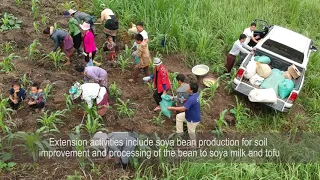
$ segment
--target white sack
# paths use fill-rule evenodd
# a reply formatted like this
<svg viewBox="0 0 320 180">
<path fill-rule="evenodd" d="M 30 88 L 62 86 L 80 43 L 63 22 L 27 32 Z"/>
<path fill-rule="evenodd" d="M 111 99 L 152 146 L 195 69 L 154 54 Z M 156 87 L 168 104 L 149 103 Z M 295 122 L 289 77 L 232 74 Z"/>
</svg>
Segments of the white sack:
<svg viewBox="0 0 320 180">
<path fill-rule="evenodd" d="M 256 62 L 254 60 L 250 60 L 250 61 L 247 66 L 246 69 L 244 76 L 246 79 L 249 79 L 256 74 Z"/>
<path fill-rule="evenodd" d="M 252 102 L 256 102 L 273 103 L 277 103 L 277 96 L 275 92 L 272 88 L 268 88 L 270 89 L 255 89 L 251 90 L 248 96 L 249 100 Z"/>
<path fill-rule="evenodd" d="M 260 86 L 264 80 L 265 79 L 261 77 L 257 74 L 256 74 L 252 76 L 249 80 L 252 85 Z"/>
</svg>

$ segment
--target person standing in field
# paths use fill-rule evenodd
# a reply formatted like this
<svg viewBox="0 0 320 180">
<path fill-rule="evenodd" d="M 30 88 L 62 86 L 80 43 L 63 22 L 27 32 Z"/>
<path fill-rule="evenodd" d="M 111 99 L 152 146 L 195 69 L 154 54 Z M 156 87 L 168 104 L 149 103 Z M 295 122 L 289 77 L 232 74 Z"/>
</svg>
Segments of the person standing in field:
<svg viewBox="0 0 320 180">
<path fill-rule="evenodd" d="M 26 97 L 26 93 L 24 89 L 23 89 L 18 81 L 14 81 L 10 90 L 9 91 L 9 103 L 12 109 L 13 109 L 15 113 L 18 109 L 21 103 Z"/>
<path fill-rule="evenodd" d="M 84 76 L 84 82 L 87 83 L 91 80 L 95 82 L 96 83 L 100 84 L 100 86 L 108 87 L 107 80 L 107 71 L 99 67 L 95 66 L 90 66 L 86 67 L 82 66 L 78 66 L 77 68 L 76 66 L 76 71 L 77 71 L 83 74 Z"/>
<path fill-rule="evenodd" d="M 103 117 L 106 113 L 109 106 L 107 88 L 105 87 L 101 87 L 99 84 L 95 83 L 86 83 L 81 85 L 80 83 L 75 83 L 69 90 L 70 96 L 72 100 L 74 100 L 81 96 L 81 99 L 85 100 L 90 110 L 93 106 L 93 100 L 96 100 L 97 110 L 98 108 L 98 114 Z"/>
<path fill-rule="evenodd" d="M 95 56 L 97 48 L 96 47 L 94 36 L 94 35 L 90 29 L 90 24 L 89 24 L 85 22 L 81 25 L 80 26 L 83 31 L 83 48 L 86 55 L 85 58 L 86 63 L 87 61 L 87 65 L 85 66 L 93 66 L 93 60 Z"/>
<path fill-rule="evenodd" d="M 98 148 L 107 152 L 107 160 L 114 157 L 114 162 L 115 160 L 116 165 L 121 165 L 123 169 L 126 169 L 128 165 L 130 156 L 134 151 L 137 144 L 138 134 L 134 132 L 115 132 L 109 133 L 107 134 L 100 131 L 93 136 L 92 140 L 92 147 L 94 147 Z"/>
<path fill-rule="evenodd" d="M 139 22 L 136 24 L 137 34 L 141 34 L 143 38 L 143 41 L 147 43 L 149 42 L 148 34 L 144 28 L 144 24 L 143 22 Z"/>
<path fill-rule="evenodd" d="M 101 13 L 101 23 L 105 23 L 104 26 L 104 32 L 108 38 L 108 36 L 111 36 L 113 39 L 113 41 L 117 41 L 115 40 L 119 26 L 119 23 L 117 18 L 112 10 L 108 8 L 105 8 Z"/>
<path fill-rule="evenodd" d="M 135 54 L 136 65 L 134 66 L 133 73 L 133 79 L 129 79 L 130 82 L 137 82 L 138 76 L 142 68 L 145 73 L 146 76 L 150 76 L 150 73 L 149 66 L 151 62 L 150 51 L 149 53 L 148 45 L 147 43 L 143 41 L 143 37 L 141 34 L 137 34 L 136 37 L 136 43 L 139 45 L 137 50 Z"/>
<path fill-rule="evenodd" d="M 109 61 L 114 62 L 116 58 L 116 45 L 111 36 L 108 36 L 108 40 L 104 48 L 102 49 L 105 51 L 107 51 L 109 59 Z"/>
<path fill-rule="evenodd" d="M 177 104 L 178 107 L 183 106 L 187 99 L 189 94 L 188 92 L 189 86 L 190 85 L 186 83 L 185 80 L 186 77 L 182 74 L 178 74 L 176 77 L 177 82 L 178 80 L 179 86 L 180 87 L 178 87 L 176 96 L 173 97 L 173 100 L 178 103 Z"/>
<path fill-rule="evenodd" d="M 83 12 L 78 11 L 71 9 L 70 10 L 69 8 L 68 13 L 78 21 L 78 24 L 81 24 L 85 22 L 90 24 L 90 29 L 92 32 L 93 33 L 95 32 L 95 28 L 94 24 L 95 20 L 95 17 Z"/>
<path fill-rule="evenodd" d="M 78 55 L 80 56 L 82 53 L 83 52 L 81 47 L 82 39 L 81 31 L 80 30 L 78 21 L 72 16 L 70 16 L 70 18 L 68 22 L 69 32 L 73 40 L 74 47 L 77 51 Z M 67 12 L 65 12 L 64 16 L 68 16 L 70 14 Z"/>
<path fill-rule="evenodd" d="M 251 22 L 250 27 L 246 28 L 243 32 L 243 34 L 245 34 L 247 36 L 245 42 L 243 43 L 243 47 L 250 51 L 252 51 L 252 47 L 249 46 L 250 40 L 251 40 L 255 43 L 257 44 L 258 42 L 257 38 L 258 39 L 261 37 L 259 36 L 254 37 L 254 32 L 256 28 L 256 23 L 252 23 Z"/>
<path fill-rule="evenodd" d="M 154 73 L 150 76 L 144 77 L 143 79 L 144 81 L 148 81 L 152 79 L 154 79 L 154 86 L 155 90 L 153 96 L 154 99 L 157 105 L 157 107 L 153 110 L 156 111 L 157 111 L 161 109 L 160 107 L 160 103 L 162 100 L 161 96 L 162 94 L 166 94 L 166 91 L 171 87 L 169 78 L 168 73 L 165 67 L 164 67 L 160 58 L 154 58 L 154 64 L 155 68 L 154 69 Z"/>
<path fill-rule="evenodd" d="M 176 133 L 180 135 L 184 134 L 183 133 L 183 122 L 187 122 L 188 133 L 191 141 L 192 147 L 196 147 L 196 128 L 200 122 L 201 118 L 200 104 L 199 100 L 198 85 L 195 83 L 191 83 L 188 89 L 189 96 L 188 96 L 187 100 L 183 106 L 179 107 L 170 107 L 166 108 L 169 110 L 176 111 L 182 111 L 182 113 L 177 114 L 176 119 Z"/>
<path fill-rule="evenodd" d="M 225 66 L 226 70 L 226 73 L 229 73 L 233 67 L 236 59 L 236 57 L 240 52 L 240 51 L 244 53 L 249 54 L 250 52 L 244 48 L 243 49 L 243 44 L 245 41 L 247 37 L 245 34 L 241 34 L 238 40 L 234 43 L 232 48 L 229 53 L 227 57 Z"/>
<path fill-rule="evenodd" d="M 60 48 L 65 54 L 67 58 L 67 62 L 63 65 L 70 65 L 70 57 L 72 56 L 73 52 L 73 46 L 74 46 L 72 37 L 65 31 L 61 30 L 55 30 L 54 27 L 50 26 L 52 27 L 46 27 L 48 28 L 44 29 L 43 34 L 44 34 L 49 37 L 54 41 L 54 46 L 53 51 L 55 52 L 60 45 Z"/>
</svg>

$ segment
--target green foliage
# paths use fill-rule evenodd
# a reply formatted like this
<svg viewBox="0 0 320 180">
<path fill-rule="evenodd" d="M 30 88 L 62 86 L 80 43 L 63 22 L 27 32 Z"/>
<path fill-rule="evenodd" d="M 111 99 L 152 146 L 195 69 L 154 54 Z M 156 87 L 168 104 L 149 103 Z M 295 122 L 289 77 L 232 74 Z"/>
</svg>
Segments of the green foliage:
<svg viewBox="0 0 320 180">
<path fill-rule="evenodd" d="M 14 162 L 9 162 L 7 163 L 1 160 L 0 161 L 0 172 L 2 172 L 4 170 L 8 171 L 12 171 L 13 167 L 17 164 Z"/>
<path fill-rule="evenodd" d="M 57 4 L 59 5 L 57 6 L 59 10 L 64 10 L 75 9 L 77 5 L 75 1 L 68 1 L 70 2 L 67 1 L 64 3 Z"/>
<path fill-rule="evenodd" d="M 39 150 L 44 151 L 49 149 L 52 150 L 52 149 L 46 139 L 44 138 L 51 135 L 50 133 L 46 133 L 49 131 L 46 131 L 46 127 L 41 127 L 43 128 L 38 129 L 34 132 L 22 132 L 20 131 L 12 135 L 9 137 L 23 142 L 23 144 L 19 144 L 15 146 L 21 146 L 25 150 L 21 152 L 25 152 L 32 156 L 34 162 L 36 162 L 38 160 L 39 154 Z M 52 130 L 48 132 L 54 132 Z"/>
<path fill-rule="evenodd" d="M 36 19 L 38 18 L 39 12 L 38 5 L 39 1 L 37 0 L 31 0 L 31 5 L 32 5 L 31 9 L 33 14 L 33 18 Z"/>
<path fill-rule="evenodd" d="M 13 52 L 15 47 L 14 43 L 16 42 L 10 41 L 6 42 L 5 42 L 1 44 L 0 45 L 1 49 L 1 53 L 2 55 L 4 54 L 9 55 L 9 54 L 12 50 Z"/>
<path fill-rule="evenodd" d="M 236 106 L 231 109 L 230 108 L 230 113 L 234 115 L 236 120 L 236 126 L 237 128 L 241 128 L 241 127 L 248 119 L 249 114 L 248 113 L 249 109 L 245 107 L 245 106 L 241 101 L 240 103 L 237 96 L 235 96 L 236 100 Z"/>
<path fill-rule="evenodd" d="M 46 100 L 47 99 L 51 96 L 50 94 L 52 91 L 54 87 L 54 85 L 52 84 L 47 84 L 44 90 L 43 89 L 43 93 Z"/>
<path fill-rule="evenodd" d="M 122 101 L 119 97 L 117 100 L 117 103 L 114 105 L 117 107 L 117 111 L 118 117 L 122 118 L 126 117 L 131 118 L 135 115 L 135 109 L 132 109 L 131 106 L 135 104 L 133 103 L 132 102 L 131 104 L 130 99 L 125 100 L 127 101 Z"/>
<path fill-rule="evenodd" d="M 62 64 L 61 64 L 65 56 L 65 53 L 64 53 L 59 50 L 54 52 L 53 51 L 48 54 L 49 59 L 52 61 L 53 61 L 54 65 L 56 69 L 60 69 L 62 68 Z"/>
<path fill-rule="evenodd" d="M 147 82 L 148 89 L 151 95 L 152 94 L 153 94 L 155 89 L 154 88 L 154 83 Z"/>
<path fill-rule="evenodd" d="M 159 126 L 162 125 L 162 124 L 164 121 L 162 117 L 162 112 L 159 112 L 158 116 L 153 117 L 152 121 L 154 124 Z"/>
<path fill-rule="evenodd" d="M 206 98 L 207 94 L 206 91 L 201 91 L 199 95 L 199 97 L 200 107 L 206 109 L 210 109 L 210 100 Z"/>
<path fill-rule="evenodd" d="M 42 25 L 47 25 L 49 21 L 47 16 L 45 15 L 41 15 L 41 21 Z"/>
<path fill-rule="evenodd" d="M 87 116 L 87 120 L 84 126 L 82 124 L 81 127 L 87 131 L 90 137 L 94 137 L 92 136 L 98 131 L 103 129 L 104 124 L 100 123 L 101 118 L 97 117 L 97 118 L 92 117 L 89 113 Z"/>
<path fill-rule="evenodd" d="M 30 43 L 29 50 L 29 58 L 30 56 L 31 60 L 35 60 L 38 56 L 36 56 L 40 54 L 40 51 L 39 50 L 42 45 L 41 44 L 36 38 L 31 45 Z"/>
<path fill-rule="evenodd" d="M 174 93 L 175 91 L 176 93 L 177 88 L 178 90 L 179 84 L 177 80 L 176 79 L 177 74 L 178 76 L 178 72 L 174 72 L 176 73 L 169 73 L 169 77 L 171 85 L 171 87 Z"/>
<path fill-rule="evenodd" d="M 119 98 L 120 98 L 121 94 L 121 91 L 117 86 L 116 82 L 113 82 L 113 83 L 109 85 L 109 92 L 112 97 L 116 99 Z"/>
<path fill-rule="evenodd" d="M 31 79 L 30 81 L 25 73 L 20 79 L 21 83 L 21 87 L 27 89 L 25 88 L 29 88 L 27 87 L 32 83 Z"/>
<path fill-rule="evenodd" d="M 11 108 L 7 108 L 8 102 L 8 98 L 3 98 L 1 94 L 0 96 L 0 125 L 1 131 L 4 133 L 10 133 L 11 131 L 11 129 L 5 124 L 7 124 L 6 120 L 11 120 L 11 117 L 9 113 L 13 111 Z"/>
<path fill-rule="evenodd" d="M 228 109 L 225 109 L 225 110 L 221 112 L 218 120 L 216 120 L 217 127 L 216 129 L 212 131 L 210 131 L 214 134 L 218 136 L 223 136 L 223 128 L 222 130 L 223 126 L 229 127 L 228 126 L 228 125 L 226 121 L 225 120 L 225 115 L 228 111 Z"/>
<path fill-rule="evenodd" d="M 39 26 L 39 22 L 38 21 L 34 21 L 33 23 L 33 27 L 36 33 L 39 34 L 40 33 Z"/>
<path fill-rule="evenodd" d="M 15 56 L 14 53 L 10 54 L 9 56 L 5 57 L 4 56 L 2 62 L 0 62 L 1 71 L 0 69 L 0 71 L 3 72 L 7 73 L 12 71 L 15 70 L 15 66 L 13 62 L 12 61 L 13 58 L 19 58 L 19 56 Z"/>
<path fill-rule="evenodd" d="M 215 83 L 211 83 L 210 81 L 209 85 L 211 86 L 206 88 L 202 91 L 204 91 L 208 94 L 209 98 L 209 99 L 213 99 L 214 96 L 217 89 L 218 89 L 219 85 L 220 78 L 218 78 Z"/>
<path fill-rule="evenodd" d="M 233 86 L 233 81 L 236 76 L 237 70 L 236 68 L 233 68 L 230 73 L 230 79 L 229 79 L 224 83 L 226 83 L 225 88 L 230 95 L 234 90 L 232 84 Z M 225 78 L 224 74 L 223 76 L 220 77 Z"/>
<path fill-rule="evenodd" d="M 71 111 L 73 107 L 73 103 L 71 99 L 69 94 L 64 94 L 66 106 L 69 111 Z"/>
<path fill-rule="evenodd" d="M 15 0 L 16 5 L 19 6 L 21 5 L 22 0 Z"/>
<path fill-rule="evenodd" d="M 88 106 L 85 102 L 84 104 L 83 102 L 82 107 L 84 110 L 87 116 L 90 116 L 94 119 L 98 118 L 102 119 L 100 115 L 98 113 L 97 108 L 98 107 L 94 106 L 90 108 Z"/>
<path fill-rule="evenodd" d="M 218 75 L 222 75 L 225 71 L 226 70 L 225 67 L 224 63 L 222 62 L 215 64 L 211 66 L 210 70 L 213 72 L 217 73 Z"/>
<path fill-rule="evenodd" d="M 0 32 L 7 31 L 13 29 L 20 29 L 22 21 L 18 20 L 18 18 L 11 14 L 8 14 L 6 11 L 3 16 L 3 18 L 1 18 L 1 21 Z"/>
<path fill-rule="evenodd" d="M 313 96 L 307 98 L 306 102 L 305 102 L 307 106 L 309 111 L 312 113 L 320 113 L 320 93 L 314 90 L 313 92 Z"/>
<path fill-rule="evenodd" d="M 84 177 L 81 175 L 79 173 L 76 169 L 74 172 L 74 175 L 68 175 L 66 178 L 66 180 L 82 180 Z"/>
<path fill-rule="evenodd" d="M 41 128 L 42 127 L 46 128 L 43 130 L 47 131 L 54 130 L 59 131 L 57 125 L 61 125 L 65 123 L 59 118 L 61 117 L 65 117 L 65 110 L 62 111 L 57 111 L 50 113 L 50 115 L 49 116 L 49 111 L 44 112 L 41 117 L 40 116 L 37 120 L 37 122 L 41 124 Z"/>
</svg>

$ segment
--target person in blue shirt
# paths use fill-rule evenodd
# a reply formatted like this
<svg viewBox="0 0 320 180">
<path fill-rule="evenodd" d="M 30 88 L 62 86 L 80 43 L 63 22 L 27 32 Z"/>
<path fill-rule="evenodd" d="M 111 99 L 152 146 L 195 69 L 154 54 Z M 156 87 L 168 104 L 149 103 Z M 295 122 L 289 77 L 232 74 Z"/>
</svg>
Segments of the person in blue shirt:
<svg viewBox="0 0 320 180">
<path fill-rule="evenodd" d="M 23 89 L 18 81 L 14 81 L 12 84 L 12 86 L 9 91 L 9 103 L 11 107 L 14 111 L 17 110 L 18 110 L 19 106 L 21 103 L 26 97 L 26 93 L 24 89 Z"/>
<path fill-rule="evenodd" d="M 182 113 L 177 114 L 176 119 L 176 133 L 179 134 L 183 134 L 183 122 L 187 122 L 188 133 L 191 141 L 192 147 L 196 147 L 196 128 L 199 123 L 201 119 L 200 104 L 199 100 L 198 85 L 195 83 L 191 83 L 189 86 L 188 91 L 189 95 L 187 100 L 183 106 L 179 107 L 170 107 L 166 108 L 169 110 L 176 111 L 181 111 Z"/>
</svg>

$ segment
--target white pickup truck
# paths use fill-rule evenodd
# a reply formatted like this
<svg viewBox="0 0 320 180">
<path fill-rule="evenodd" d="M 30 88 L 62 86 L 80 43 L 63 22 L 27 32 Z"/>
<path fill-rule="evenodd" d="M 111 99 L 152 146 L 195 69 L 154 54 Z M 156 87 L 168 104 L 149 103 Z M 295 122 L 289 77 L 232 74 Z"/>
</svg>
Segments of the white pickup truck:
<svg viewBox="0 0 320 180">
<path fill-rule="evenodd" d="M 270 107 L 282 112 L 286 112 L 292 107 L 294 102 L 297 98 L 300 91 L 303 86 L 306 71 L 309 60 L 310 55 L 312 51 L 318 51 L 313 45 L 312 40 L 300 34 L 285 28 L 278 26 L 274 25 L 268 27 L 265 33 L 263 38 L 255 46 L 256 50 L 254 54 L 259 56 L 264 55 L 268 56 L 271 60 L 270 64 L 271 68 L 276 68 L 282 71 L 286 71 L 289 66 L 293 64 L 300 70 L 301 76 L 297 79 L 293 80 L 295 85 L 293 89 L 288 98 L 282 99 L 278 96 L 277 103 L 263 103 Z M 247 64 L 251 59 L 254 55 L 248 54 L 242 62 L 236 76 L 233 81 L 233 86 L 234 90 L 248 97 L 249 92 L 255 88 L 257 88 L 250 84 L 248 80 L 243 77 L 245 73 Z"/>
</svg>

